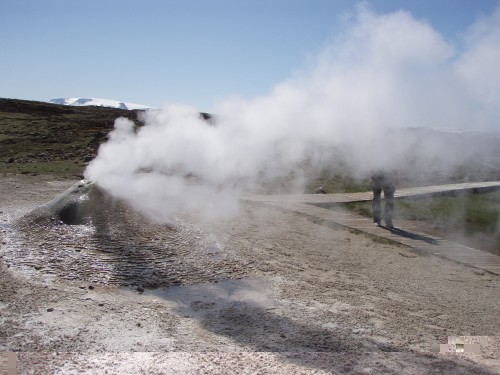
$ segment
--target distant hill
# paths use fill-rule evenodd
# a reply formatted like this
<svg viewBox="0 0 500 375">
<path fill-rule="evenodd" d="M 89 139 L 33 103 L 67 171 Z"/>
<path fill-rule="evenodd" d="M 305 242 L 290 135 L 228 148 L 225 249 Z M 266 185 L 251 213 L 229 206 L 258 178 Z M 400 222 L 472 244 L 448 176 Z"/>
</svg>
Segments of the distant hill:
<svg viewBox="0 0 500 375">
<path fill-rule="evenodd" d="M 120 109 L 127 110 L 140 110 L 151 109 L 151 107 L 145 105 L 137 104 L 122 102 L 114 100 L 94 98 L 59 98 L 55 99 L 51 99 L 49 102 L 53 104 L 73 106 L 90 106 L 107 107 Z"/>
<path fill-rule="evenodd" d="M 127 117 L 139 127 L 143 125 L 139 119 L 140 110 L 129 110 L 99 106 L 75 106 L 23 100 L 0 98 L 0 173 L 12 173 L 35 174 L 50 173 L 68 177 L 81 176 L 87 163 L 96 156 L 100 144 L 106 141 L 108 133 L 113 129 L 115 119 L 119 117 Z M 402 140 L 418 151 L 434 144 L 434 148 L 443 147 L 443 152 L 449 159 L 452 155 L 456 162 L 453 169 L 448 168 L 437 159 L 431 159 L 423 157 L 406 160 L 408 167 L 400 178 L 407 186 L 417 185 L 500 179 L 500 137 L 498 133 L 443 131 L 421 128 L 402 128 L 392 130 Z M 326 177 L 348 174 L 352 171 L 342 169 L 350 164 L 339 155 L 338 160 L 327 161 L 332 170 L 326 171 Z M 206 113 L 200 113 L 200 117 L 206 120 L 209 125 L 217 126 L 216 116 Z"/>
<path fill-rule="evenodd" d="M 44 173 L 48 173 L 73 177 L 82 175 L 86 164 L 96 156 L 100 144 L 106 141 L 108 133 L 113 129 L 115 120 L 119 117 L 126 117 L 133 121 L 138 127 L 143 125 L 138 115 L 143 109 L 128 109 L 111 107 L 100 105 L 73 105 L 13 99 L 0 98 L 0 173 L 18 173 L 35 175 Z M 208 124 L 214 124 L 214 119 L 212 115 L 207 113 L 200 113 L 200 118 L 206 120 Z"/>
<path fill-rule="evenodd" d="M 115 119 L 119 117 L 127 117 L 140 126 L 137 114 L 141 111 L 95 106 L 71 106 L 32 101 L 0 98 L 0 173 L 15 173 L 32 174 L 49 173 L 70 176 L 79 176 L 83 173 L 86 163 L 96 156 L 99 145 L 105 141 L 107 135 L 113 128 Z"/>
</svg>

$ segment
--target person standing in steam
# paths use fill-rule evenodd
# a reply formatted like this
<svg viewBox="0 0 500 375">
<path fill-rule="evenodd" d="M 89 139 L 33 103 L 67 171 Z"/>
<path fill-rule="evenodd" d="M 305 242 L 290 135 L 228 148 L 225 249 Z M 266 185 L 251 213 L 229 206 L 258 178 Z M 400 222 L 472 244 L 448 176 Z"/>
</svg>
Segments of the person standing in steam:
<svg viewBox="0 0 500 375">
<path fill-rule="evenodd" d="M 372 210 L 374 223 L 379 227 L 381 224 L 381 193 L 384 192 L 384 198 L 385 204 L 384 215 L 385 223 L 388 228 L 393 228 L 394 196 L 396 188 L 396 181 L 395 174 L 393 173 L 378 171 L 380 172 L 373 173 L 370 178 L 373 193 Z"/>
</svg>

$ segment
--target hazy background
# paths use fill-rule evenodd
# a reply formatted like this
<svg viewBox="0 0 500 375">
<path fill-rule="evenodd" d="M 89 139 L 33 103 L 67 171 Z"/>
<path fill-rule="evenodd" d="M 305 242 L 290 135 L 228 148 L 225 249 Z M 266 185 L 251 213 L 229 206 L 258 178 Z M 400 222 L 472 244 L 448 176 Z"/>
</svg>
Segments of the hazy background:
<svg viewBox="0 0 500 375">
<path fill-rule="evenodd" d="M 230 95 L 214 104 L 215 126 L 199 118 L 196 106 L 172 103 L 145 115 L 146 126 L 137 132 L 132 122 L 123 119 L 117 122 L 115 130 L 85 174 L 117 195 L 135 202 L 158 218 L 181 209 L 201 209 L 211 214 L 232 213 L 237 207 L 237 196 L 242 191 L 255 191 L 276 181 L 286 181 L 288 191 L 300 192 L 311 173 L 340 163 L 356 178 L 366 178 L 374 169 L 399 170 L 414 176 L 435 170 L 441 174 L 453 174 L 464 161 L 474 161 L 480 166 L 489 161 L 484 158 L 498 148 L 498 137 L 500 86 L 500 7 L 479 17 L 461 32 L 461 44 L 448 39 L 426 20 L 418 19 L 405 10 L 378 12 L 368 3 L 360 3 L 343 13 L 337 31 L 315 56 L 310 56 L 308 66 L 277 83 L 267 93 L 250 98 Z M 485 138 L 475 139 L 482 132 L 492 132 Z M 446 129 L 445 135 L 426 129 Z M 498 159 L 491 159 L 492 163 L 498 165 Z"/>
</svg>

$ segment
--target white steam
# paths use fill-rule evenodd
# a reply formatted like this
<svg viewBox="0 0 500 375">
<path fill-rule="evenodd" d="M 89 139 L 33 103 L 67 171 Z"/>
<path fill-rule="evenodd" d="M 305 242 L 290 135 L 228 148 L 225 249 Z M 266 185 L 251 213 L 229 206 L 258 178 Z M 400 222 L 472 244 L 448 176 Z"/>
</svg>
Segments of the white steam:
<svg viewBox="0 0 500 375">
<path fill-rule="evenodd" d="M 145 126 L 136 130 L 133 123 L 125 119 L 118 119 L 107 143 L 100 148 L 98 156 L 87 168 L 86 177 L 95 181 L 116 196 L 126 200 L 161 221 L 180 210 L 198 210 L 210 215 L 233 212 L 237 209 L 238 195 L 242 190 L 254 190 L 273 181 L 285 180 L 289 186 L 299 188 L 311 169 L 321 169 L 342 157 L 354 174 L 360 176 L 375 168 L 405 168 L 411 157 L 429 164 L 439 156 L 441 162 L 453 164 L 459 158 L 473 157 L 475 150 L 465 150 L 459 145 L 447 149 L 447 145 L 432 139 L 422 141 L 402 134 L 397 128 L 415 127 L 494 130 L 500 123 L 500 9 L 490 16 L 480 19 L 466 32 L 463 47 L 452 46 L 430 25 L 402 11 L 389 14 L 377 14 L 362 4 L 346 23 L 344 32 L 333 40 L 319 57 L 314 68 L 277 85 L 269 95 L 249 100 L 231 98 L 221 102 L 212 111 L 216 115 L 215 124 L 211 125 L 201 118 L 194 108 L 180 105 L 168 106 L 160 111 L 149 111 L 144 115 Z"/>
</svg>

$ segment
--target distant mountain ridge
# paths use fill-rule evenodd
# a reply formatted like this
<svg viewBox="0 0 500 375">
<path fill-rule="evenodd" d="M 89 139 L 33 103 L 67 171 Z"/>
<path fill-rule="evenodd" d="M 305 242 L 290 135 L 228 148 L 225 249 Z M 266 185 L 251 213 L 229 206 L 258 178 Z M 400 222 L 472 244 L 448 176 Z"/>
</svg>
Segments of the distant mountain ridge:
<svg viewBox="0 0 500 375">
<path fill-rule="evenodd" d="M 50 103 L 55 104 L 73 106 L 94 106 L 115 108 L 127 110 L 143 110 L 150 109 L 153 108 L 145 105 L 123 102 L 118 101 L 114 100 L 95 98 L 56 98 L 49 101 Z"/>
</svg>

